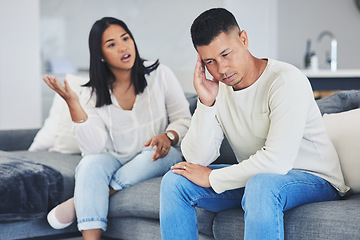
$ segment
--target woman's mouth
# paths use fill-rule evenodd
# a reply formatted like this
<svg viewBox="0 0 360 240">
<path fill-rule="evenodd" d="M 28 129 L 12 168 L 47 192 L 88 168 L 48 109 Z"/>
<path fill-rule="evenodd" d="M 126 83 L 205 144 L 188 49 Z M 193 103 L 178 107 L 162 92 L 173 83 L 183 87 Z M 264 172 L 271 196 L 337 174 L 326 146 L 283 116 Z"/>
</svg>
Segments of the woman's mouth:
<svg viewBox="0 0 360 240">
<path fill-rule="evenodd" d="M 124 55 L 121 59 L 121 61 L 126 62 L 130 60 L 131 55 L 129 54 Z"/>
</svg>

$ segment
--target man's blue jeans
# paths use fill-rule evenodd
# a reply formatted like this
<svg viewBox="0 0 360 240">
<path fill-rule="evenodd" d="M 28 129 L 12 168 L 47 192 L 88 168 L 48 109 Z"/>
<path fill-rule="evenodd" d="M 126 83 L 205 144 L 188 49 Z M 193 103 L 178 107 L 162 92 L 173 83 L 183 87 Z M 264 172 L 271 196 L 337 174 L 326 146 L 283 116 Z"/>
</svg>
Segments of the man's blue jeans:
<svg viewBox="0 0 360 240">
<path fill-rule="evenodd" d="M 300 205 L 309 203 L 339 199 L 339 194 L 328 182 L 319 177 L 308 173 L 297 171 L 290 171 L 287 175 L 272 174 L 268 173 L 256 175 L 249 180 L 244 188 L 237 189 L 226 191 L 220 194 L 215 193 L 211 188 L 204 188 L 197 185 L 188 180 L 184 177 L 173 173 L 170 170 L 163 178 L 161 186 L 160 205 L 160 219 L 162 240 L 176 240 L 180 239 L 187 240 L 198 239 L 197 215 L 195 207 L 203 208 L 210 211 L 217 212 L 228 209 L 242 207 L 245 212 L 245 228 L 244 239 L 255 239 L 259 240 L 270 239 L 284 239 L 284 233 L 283 212 Z"/>
<path fill-rule="evenodd" d="M 171 169 L 169 168 L 183 159 L 180 152 L 173 147 L 171 147 L 168 153 L 165 157 L 152 162 L 151 159 L 155 149 L 146 148 L 129 162 L 123 165 L 120 162 L 115 156 L 108 152 L 104 152 L 99 154 L 87 155 L 82 159 L 76 169 L 75 176 L 75 188 L 74 195 L 76 212 L 79 230 L 97 229 L 100 228 L 105 231 L 107 227 L 107 218 L 109 203 L 109 184 L 114 190 L 119 191 L 140 182 L 156 177 L 161 176 Z"/>
</svg>

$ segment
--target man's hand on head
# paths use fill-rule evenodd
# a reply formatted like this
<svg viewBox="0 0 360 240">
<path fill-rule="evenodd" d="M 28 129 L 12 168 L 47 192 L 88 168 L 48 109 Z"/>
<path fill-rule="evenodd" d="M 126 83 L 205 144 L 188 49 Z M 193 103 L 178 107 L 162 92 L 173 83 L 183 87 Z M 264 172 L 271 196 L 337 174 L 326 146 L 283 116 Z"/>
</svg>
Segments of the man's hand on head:
<svg viewBox="0 0 360 240">
<path fill-rule="evenodd" d="M 199 55 L 198 58 L 197 62 L 195 66 L 194 75 L 194 87 L 196 91 L 201 102 L 202 103 L 207 106 L 213 106 L 215 102 L 216 97 L 218 93 L 219 87 L 219 83 L 216 79 L 212 79 L 212 80 L 206 78 L 205 67 L 204 63 L 203 62 L 200 57 Z"/>
</svg>

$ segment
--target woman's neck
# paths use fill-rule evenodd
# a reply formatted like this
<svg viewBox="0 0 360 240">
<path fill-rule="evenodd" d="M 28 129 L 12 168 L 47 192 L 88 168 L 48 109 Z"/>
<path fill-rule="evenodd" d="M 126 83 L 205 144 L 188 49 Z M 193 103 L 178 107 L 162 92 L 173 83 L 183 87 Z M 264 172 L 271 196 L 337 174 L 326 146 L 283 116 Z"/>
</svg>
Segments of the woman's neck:
<svg viewBox="0 0 360 240">
<path fill-rule="evenodd" d="M 127 71 L 121 70 L 117 71 L 112 71 L 113 75 L 114 75 L 115 79 L 114 78 L 113 88 L 128 88 L 132 85 L 131 78 L 131 70 L 125 70 Z"/>
<path fill-rule="evenodd" d="M 122 71 L 123 72 L 113 72 L 113 73 L 115 77 L 115 82 L 113 83 L 112 90 L 113 94 L 115 97 L 120 107 L 124 110 L 131 110 L 133 107 L 136 99 L 136 95 L 134 85 L 132 84 L 131 77 L 131 71 L 126 72 Z"/>
</svg>

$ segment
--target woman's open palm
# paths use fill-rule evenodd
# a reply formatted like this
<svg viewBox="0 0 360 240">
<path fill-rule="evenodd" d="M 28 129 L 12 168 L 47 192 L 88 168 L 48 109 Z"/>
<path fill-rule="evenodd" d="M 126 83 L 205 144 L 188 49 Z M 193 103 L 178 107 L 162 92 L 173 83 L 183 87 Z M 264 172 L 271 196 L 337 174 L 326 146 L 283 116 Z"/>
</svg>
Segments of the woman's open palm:
<svg viewBox="0 0 360 240">
<path fill-rule="evenodd" d="M 77 94 L 71 89 L 66 79 L 64 79 L 64 86 L 57 80 L 56 76 L 51 77 L 50 75 L 44 75 L 46 76 L 42 78 L 48 86 L 61 96 L 67 103 L 72 102 L 79 102 L 79 98 Z"/>
</svg>

